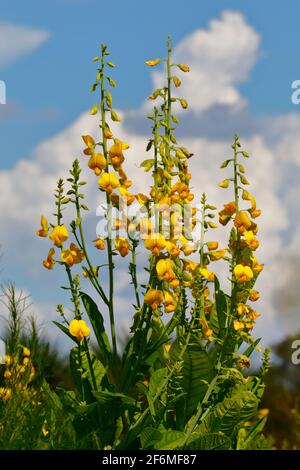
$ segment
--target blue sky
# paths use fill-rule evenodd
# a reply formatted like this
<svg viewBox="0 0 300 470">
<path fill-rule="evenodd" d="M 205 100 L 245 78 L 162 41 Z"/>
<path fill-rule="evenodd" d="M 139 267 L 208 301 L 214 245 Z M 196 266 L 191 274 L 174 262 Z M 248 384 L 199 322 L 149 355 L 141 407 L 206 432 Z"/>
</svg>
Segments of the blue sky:
<svg viewBox="0 0 300 470">
<path fill-rule="evenodd" d="M 260 56 L 251 74 L 251 80 L 241 85 L 242 94 L 248 98 L 252 110 L 260 114 L 280 113 L 284 111 L 295 110 L 289 99 L 291 81 L 299 77 L 298 60 L 298 23 L 300 4 L 295 0 L 286 3 L 267 0 L 221 1 L 216 2 L 191 0 L 183 2 L 177 0 L 144 2 L 133 0 L 109 3 L 97 0 L 28 0 L 24 2 L 13 0 L 1 0 L 1 20 L 48 31 L 50 37 L 42 46 L 11 65 L 0 69 L 0 78 L 6 81 L 8 101 L 16 108 L 11 118 L 1 122 L 0 132 L 1 150 L 0 159 L 2 167 L 11 167 L 18 158 L 29 156 L 35 145 L 41 140 L 52 135 L 71 122 L 88 106 L 92 99 L 88 91 L 94 72 L 90 59 L 97 51 L 98 43 L 107 42 L 118 66 L 114 73 L 119 85 L 115 93 L 115 101 L 120 108 L 125 109 L 138 106 L 149 92 L 151 85 L 149 74 L 144 65 L 145 58 L 163 53 L 167 32 L 171 33 L 174 44 L 196 28 L 206 27 L 211 18 L 218 17 L 223 10 L 237 10 L 243 13 L 249 23 L 263 36 Z M 10 145 L 12 139 L 15 145 Z"/>
<path fill-rule="evenodd" d="M 42 320 L 48 322 L 55 317 L 55 303 L 62 299 L 54 294 L 63 280 L 56 272 L 46 273 L 40 265 L 47 249 L 34 236 L 41 213 L 51 213 L 49 202 L 57 177 L 65 176 L 72 159 L 80 155 L 82 147 L 80 135 L 97 131 L 97 125 L 85 114 L 95 100 L 89 92 L 95 73 L 95 64 L 91 61 L 101 42 L 107 43 L 117 67 L 112 73 L 118 85 L 113 94 L 115 107 L 122 112 L 125 124 L 120 124 L 120 135 L 131 144 L 129 163 L 135 181 L 142 191 L 146 182 L 136 168 L 143 155 L 146 139 L 145 99 L 160 79 L 160 72 L 151 73 L 144 63 L 148 59 L 164 55 L 167 34 L 171 33 L 176 59 L 191 65 L 191 74 L 184 78 L 182 89 L 190 104 L 179 131 L 183 140 L 196 156 L 192 163 L 196 188 L 206 192 L 219 207 L 225 197 L 215 187 L 223 176 L 218 168 L 222 158 L 227 157 L 233 133 L 238 130 L 243 141 L 256 158 L 249 168 L 257 199 L 263 210 L 262 225 L 262 260 L 267 264 L 261 283 L 263 316 L 257 330 L 269 343 L 300 326 L 299 306 L 300 259 L 298 253 L 300 237 L 299 197 L 300 157 L 300 107 L 291 104 L 291 83 L 300 77 L 298 54 L 300 3 L 295 0 L 286 3 L 267 0 L 219 1 L 174 0 L 145 2 L 135 0 L 108 2 L 92 0 L 10 1 L 2 0 L 0 15 L 0 79 L 7 83 L 7 105 L 0 105 L 0 244 L 3 251 L 1 280 L 14 279 L 19 287 L 30 293 Z M 128 305 L 126 271 L 123 266 L 120 270 L 119 306 Z M 281 270 L 286 257 L 289 261 L 288 268 Z M 92 211 L 97 207 L 93 200 Z"/>
</svg>

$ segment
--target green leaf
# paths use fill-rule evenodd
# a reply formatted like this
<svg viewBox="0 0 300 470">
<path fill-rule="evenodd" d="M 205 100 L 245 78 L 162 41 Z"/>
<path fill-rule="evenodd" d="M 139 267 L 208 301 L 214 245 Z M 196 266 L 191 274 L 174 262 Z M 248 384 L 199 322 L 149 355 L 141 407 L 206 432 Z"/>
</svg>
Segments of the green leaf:
<svg viewBox="0 0 300 470">
<path fill-rule="evenodd" d="M 225 334 L 225 328 L 227 316 L 228 307 L 227 303 L 226 296 L 223 291 L 222 292 L 219 288 L 219 282 L 216 278 L 215 281 L 215 290 L 216 306 L 216 310 L 218 319 L 219 331 L 218 333 L 219 337 L 223 337 Z"/>
<path fill-rule="evenodd" d="M 229 436 L 231 436 L 235 430 L 236 426 L 250 420 L 256 413 L 258 404 L 258 400 L 252 392 L 248 391 L 244 391 L 240 392 L 237 392 L 231 396 L 225 398 L 222 402 L 217 404 L 207 416 L 197 430 L 196 433 L 204 434 L 206 432 L 222 432 Z"/>
<path fill-rule="evenodd" d="M 107 79 L 111 87 L 115 87 L 116 86 L 116 82 L 110 77 L 107 77 Z"/>
<path fill-rule="evenodd" d="M 52 322 L 63 332 L 72 340 L 77 344 L 78 344 L 78 343 L 77 339 L 73 336 L 72 336 L 67 327 L 66 327 L 58 322 L 54 321 Z"/>
<path fill-rule="evenodd" d="M 142 449 L 148 449 L 152 447 L 156 441 L 158 441 L 162 436 L 160 431 L 155 428 L 151 427 L 147 427 L 141 431 L 140 437 L 141 445 Z"/>
<path fill-rule="evenodd" d="M 225 435 L 221 433 L 209 433 L 194 439 L 190 440 L 184 449 L 193 450 L 229 450 L 231 447 L 231 439 Z"/>
<path fill-rule="evenodd" d="M 94 388 L 93 378 L 95 378 L 97 390 L 101 385 L 102 381 L 106 374 L 106 370 L 102 363 L 97 359 L 93 353 L 89 352 L 89 358 L 87 352 L 83 349 L 79 352 L 78 348 L 73 348 L 70 353 L 70 363 L 72 374 L 73 379 L 77 390 L 81 390 L 83 385 L 88 392 L 89 396 Z M 91 375 L 93 370 L 93 376 Z"/>
<path fill-rule="evenodd" d="M 262 433 L 267 421 L 267 417 L 264 417 L 259 420 L 251 427 L 249 432 L 242 428 L 239 433 L 238 435 L 237 450 L 250 450 L 255 447 L 255 442 L 256 444 L 257 439 Z"/>
<path fill-rule="evenodd" d="M 240 175 L 240 179 L 241 183 L 245 185 L 249 185 L 250 184 L 248 180 L 244 175 Z"/>
<path fill-rule="evenodd" d="M 147 159 L 141 162 L 140 167 L 144 168 L 145 172 L 148 172 L 153 166 L 155 162 L 154 159 Z"/>
<path fill-rule="evenodd" d="M 166 430 L 166 431 L 161 433 L 161 438 L 157 441 L 154 444 L 154 448 L 158 450 L 174 450 L 179 448 L 182 447 L 185 437 L 185 433 L 180 431 L 170 430 Z"/>
<path fill-rule="evenodd" d="M 201 346 L 197 340 L 197 338 L 192 336 L 190 342 L 187 346 L 182 358 L 182 378 L 180 382 L 182 390 L 185 394 L 185 412 L 188 417 L 196 410 L 198 404 L 203 398 L 207 389 L 207 385 L 211 380 L 213 376 L 214 370 L 208 354 Z M 185 343 L 185 338 L 180 338 L 174 342 L 169 353 L 172 363 L 179 361 L 182 348 Z"/>
<path fill-rule="evenodd" d="M 94 83 L 90 88 L 90 92 L 94 92 L 96 89 L 98 85 L 98 83 Z"/>
<path fill-rule="evenodd" d="M 125 404 L 134 404 L 135 400 L 132 398 L 128 396 L 121 393 L 112 392 L 105 390 L 101 391 L 97 391 L 93 392 L 93 394 L 99 403 L 106 405 L 111 402 L 114 401 L 121 402 Z"/>
<path fill-rule="evenodd" d="M 230 162 L 231 160 L 232 162 L 232 159 L 228 159 L 226 160 L 221 164 L 220 168 L 222 168 L 222 169 L 227 167 Z"/>
<path fill-rule="evenodd" d="M 80 292 L 80 294 L 84 307 L 89 318 L 101 353 L 109 363 L 110 362 L 111 356 L 110 344 L 105 330 L 103 318 L 96 304 L 91 297 L 89 297 L 85 292 Z"/>
<path fill-rule="evenodd" d="M 261 338 L 259 338 L 255 340 L 242 354 L 245 356 L 250 357 L 250 356 L 255 349 L 257 345 L 258 345 L 261 340 Z"/>
<path fill-rule="evenodd" d="M 112 96 L 109 90 L 107 90 L 106 93 L 106 102 L 108 107 L 111 108 L 112 106 Z"/>
<path fill-rule="evenodd" d="M 162 368 L 157 370 L 151 375 L 147 396 L 148 402 L 151 414 L 154 416 L 155 414 L 155 408 L 153 400 L 156 395 L 163 389 L 166 379 L 168 372 L 167 368 Z"/>
</svg>

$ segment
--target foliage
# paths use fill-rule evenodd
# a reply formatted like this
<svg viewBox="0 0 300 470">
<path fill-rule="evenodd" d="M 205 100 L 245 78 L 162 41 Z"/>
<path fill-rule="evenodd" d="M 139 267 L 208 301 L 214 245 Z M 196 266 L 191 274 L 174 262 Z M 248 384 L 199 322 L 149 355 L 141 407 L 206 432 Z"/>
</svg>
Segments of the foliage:
<svg viewBox="0 0 300 470">
<path fill-rule="evenodd" d="M 40 403 L 46 404 L 40 418 L 47 426 L 42 438 L 58 448 L 131 449 L 260 449 L 269 447 L 262 434 L 266 419 L 259 416 L 258 408 L 264 389 L 264 374 L 268 367 L 268 353 L 265 353 L 263 365 L 259 374 L 246 377 L 242 371 L 250 366 L 250 357 L 259 342 L 250 335 L 258 314 L 252 305 L 260 296 L 253 286 L 264 265 L 259 264 L 254 254 L 258 246 L 256 218 L 260 215 L 255 199 L 246 188 L 248 184 L 242 160 L 250 156 L 242 148 L 238 134 L 234 138 L 231 157 L 222 163 L 221 168 L 232 168 L 232 174 L 218 185 L 223 188 L 233 187 L 233 197 L 219 213 L 219 225 L 230 227 L 228 245 L 220 250 L 216 241 L 207 241 L 208 234 L 218 226 L 214 221 L 216 208 L 208 203 L 206 195 L 194 204 L 188 163 L 193 153 L 178 143 L 175 134 L 180 107 L 186 110 L 188 103 L 176 94 L 181 82 L 176 73 L 189 73 L 188 65 L 172 63 L 171 42 L 168 38 L 167 57 L 145 62 L 150 68 L 164 63 L 166 70 L 166 83 L 148 97 L 156 103 L 148 117 L 152 124 L 152 135 L 145 150 L 151 155 L 141 163 L 141 169 L 153 175 L 149 194 L 133 193 L 124 166 L 124 152 L 130 146 L 115 136 L 111 128 L 120 118 L 114 109 L 111 90 L 116 85 L 109 72 L 114 67 L 105 44 L 100 47 L 100 55 L 93 59 L 97 65 L 97 75 L 91 91 L 100 93 L 90 113 L 99 118 L 100 136 L 82 135 L 85 146 L 83 152 L 88 158 L 88 166 L 98 178 L 98 188 L 106 200 L 106 234 L 99 234 L 96 240 L 87 240 L 83 214 L 88 208 L 84 201 L 80 162 L 74 161 L 67 182 L 59 179 L 55 195 L 55 219 L 51 223 L 42 215 L 38 236 L 48 239 L 53 243 L 42 265 L 49 270 L 61 266 L 66 273 L 71 301 L 71 315 L 59 304 L 58 309 L 61 319 L 56 325 L 75 343 L 70 352 L 70 368 L 75 389 L 57 394 L 50 390 L 45 381 L 33 388 L 30 377 L 22 386 L 36 404 L 31 414 L 32 418 Z M 114 285 L 118 256 L 131 258 L 128 264 L 135 300 L 132 310 L 131 334 L 122 353 L 117 350 Z M 13 375 L 16 385 L 5 382 L 2 399 L 4 408 L 18 407 L 18 375 Z M 139 283 L 140 267 L 137 263 L 137 255 L 145 251 L 149 254 L 147 267 L 148 281 L 144 284 Z M 229 281 L 227 290 L 220 285 L 221 278 L 209 265 L 220 263 L 226 269 Z M 82 288 L 82 277 L 86 278 L 94 289 L 95 297 L 88 295 Z M 94 263 L 96 250 L 105 251 L 108 261 L 104 264 Z M 13 359 L 17 369 L 24 359 L 18 349 Z M 95 337 L 99 354 L 92 353 L 91 332 Z M 63 211 L 67 207 L 73 210 L 73 218 L 67 221 Z M 135 204 L 140 208 L 132 217 L 127 210 Z M 110 333 L 105 329 L 104 314 L 110 319 Z M 114 209 L 118 211 L 118 219 L 113 219 Z M 4 395 L 11 388 L 11 396 Z M 32 446 L 40 446 L 40 440 Z"/>
</svg>

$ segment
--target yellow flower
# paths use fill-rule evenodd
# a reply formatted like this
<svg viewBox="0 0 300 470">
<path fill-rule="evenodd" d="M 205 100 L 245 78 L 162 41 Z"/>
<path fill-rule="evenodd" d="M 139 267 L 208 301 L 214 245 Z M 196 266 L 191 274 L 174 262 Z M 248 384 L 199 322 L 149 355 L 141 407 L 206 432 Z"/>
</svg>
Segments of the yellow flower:
<svg viewBox="0 0 300 470">
<path fill-rule="evenodd" d="M 166 312 L 169 313 L 175 311 L 177 306 L 177 302 L 173 295 L 172 295 L 167 291 L 165 291 L 163 292 L 164 296 L 164 307 Z"/>
<path fill-rule="evenodd" d="M 256 218 L 260 216 L 261 214 L 261 210 L 259 209 L 254 209 L 256 210 L 251 210 L 249 211 L 251 215 L 252 218 Z"/>
<path fill-rule="evenodd" d="M 106 167 L 107 162 L 106 161 L 105 157 L 100 153 L 94 153 L 90 158 L 88 164 L 89 168 L 93 170 L 95 174 L 95 175 L 99 176 L 102 170 L 104 170 Z"/>
<path fill-rule="evenodd" d="M 261 315 L 258 311 L 250 309 L 249 313 L 247 315 L 248 319 L 252 321 L 255 321 L 258 317 L 262 316 Z"/>
<path fill-rule="evenodd" d="M 270 411 L 268 408 L 261 408 L 263 409 L 259 409 L 258 412 L 258 417 L 261 418 L 268 416 Z"/>
<path fill-rule="evenodd" d="M 89 328 L 84 320 L 79 320 L 75 319 L 70 322 L 69 327 L 69 331 L 72 336 L 76 337 L 79 342 L 80 342 L 86 337 L 90 335 L 90 328 Z"/>
<path fill-rule="evenodd" d="M 153 310 L 157 309 L 159 305 L 160 304 L 161 304 L 164 298 L 163 294 L 161 291 L 153 289 L 149 289 L 146 293 L 144 297 L 144 301 L 145 303 L 150 305 Z"/>
<path fill-rule="evenodd" d="M 238 331 L 244 329 L 244 323 L 238 320 L 234 320 L 233 325 L 235 330 Z"/>
<path fill-rule="evenodd" d="M 170 241 L 167 241 L 166 243 L 166 247 L 169 254 L 174 257 L 178 257 L 180 253 L 180 248 L 176 245 L 177 244 Z"/>
<path fill-rule="evenodd" d="M 202 332 L 205 337 L 206 338 L 210 338 L 212 336 L 213 332 L 214 331 L 210 328 L 209 327 L 207 322 L 205 318 L 203 316 L 200 320 L 202 329 Z"/>
<path fill-rule="evenodd" d="M 241 264 L 239 264 L 234 267 L 234 275 L 238 282 L 242 284 L 243 283 L 250 281 L 253 277 L 253 272 L 249 266 L 245 266 Z"/>
<path fill-rule="evenodd" d="M 250 228 L 252 224 L 247 212 L 243 211 L 241 211 L 237 213 L 235 219 L 234 224 L 239 232 L 242 233 L 243 233 Z"/>
<path fill-rule="evenodd" d="M 105 248 L 105 242 L 104 240 L 100 238 L 101 239 L 97 239 L 95 242 L 95 248 L 97 248 L 99 250 L 104 250 Z"/>
<path fill-rule="evenodd" d="M 0 387 L 0 398 L 4 399 L 2 400 L 5 401 L 6 401 L 10 399 L 12 395 L 12 389 L 8 388 Z"/>
<path fill-rule="evenodd" d="M 12 373 L 11 371 L 7 369 L 8 370 L 5 370 L 4 374 L 4 378 L 8 380 L 12 377 Z"/>
<path fill-rule="evenodd" d="M 122 142 L 117 142 L 113 144 L 109 151 L 110 160 L 112 164 L 115 168 L 118 168 L 124 161 L 124 156 L 122 151 L 123 149 Z"/>
<path fill-rule="evenodd" d="M 114 189 L 120 186 L 120 183 L 116 176 L 112 173 L 108 173 L 107 172 L 103 173 L 99 180 L 99 184 L 101 188 L 101 189 L 105 190 L 108 194 L 111 194 L 113 190 Z"/>
<path fill-rule="evenodd" d="M 189 241 L 183 236 L 181 236 L 180 239 L 180 241 L 182 245 L 182 250 L 185 256 L 189 256 L 191 254 L 196 251 L 197 247 L 195 244 L 189 244 Z"/>
<path fill-rule="evenodd" d="M 198 267 L 199 267 L 199 263 L 197 263 L 191 260 L 186 259 L 185 261 L 184 259 L 184 269 L 189 272 L 191 273 L 195 272 Z"/>
<path fill-rule="evenodd" d="M 217 250 L 218 248 L 218 243 L 217 241 L 213 241 L 211 242 L 207 242 L 207 245 L 206 243 L 208 250 L 212 251 L 210 250 Z"/>
<path fill-rule="evenodd" d="M 28 349 L 30 348 L 24 347 L 23 348 L 23 356 L 25 357 L 29 357 L 31 353 L 32 352 Z"/>
<path fill-rule="evenodd" d="M 146 238 L 145 243 L 145 245 L 146 249 L 151 250 L 151 251 L 154 256 L 158 256 L 162 250 L 166 247 L 166 242 L 164 238 L 161 234 L 153 234 L 150 238 Z"/>
<path fill-rule="evenodd" d="M 115 247 L 122 257 L 125 257 L 129 253 L 131 246 L 126 237 L 116 237 L 114 243 L 115 243 Z"/>
<path fill-rule="evenodd" d="M 180 64 L 182 63 L 178 64 L 177 65 L 181 71 L 185 72 L 189 72 L 190 71 L 190 67 L 184 64 Z"/>
<path fill-rule="evenodd" d="M 55 260 L 53 258 L 54 254 L 55 256 L 55 252 L 54 248 L 51 248 L 48 253 L 47 257 L 44 261 L 43 259 L 43 265 L 46 269 L 50 270 L 53 269 L 53 268 L 55 264 Z"/>
<path fill-rule="evenodd" d="M 225 255 L 227 250 L 225 249 L 221 249 L 223 250 L 214 251 L 209 253 L 210 259 L 213 261 L 219 260 L 223 258 Z"/>
<path fill-rule="evenodd" d="M 200 272 L 202 276 L 210 282 L 213 282 L 215 278 L 215 273 L 210 271 L 206 268 L 200 268 Z"/>
<path fill-rule="evenodd" d="M 67 228 L 63 225 L 58 225 L 56 226 L 55 226 L 49 236 L 49 237 L 54 244 L 58 247 L 60 247 L 67 239 L 69 234 Z"/>
<path fill-rule="evenodd" d="M 224 188 L 228 188 L 229 184 L 229 180 L 227 179 L 226 179 L 222 181 L 218 184 L 219 187 Z"/>
<path fill-rule="evenodd" d="M 84 258 L 84 253 L 73 243 L 72 242 L 69 249 L 62 250 L 61 255 L 61 260 L 65 263 L 71 267 L 72 266 L 81 262 Z"/>
<path fill-rule="evenodd" d="M 249 313 L 250 309 L 247 305 L 243 304 L 239 304 L 237 308 L 237 313 L 241 316 L 242 316 Z"/>
<path fill-rule="evenodd" d="M 143 205 L 147 204 L 147 203 L 149 199 L 147 196 L 142 193 L 138 193 L 136 196 L 136 200 L 137 200 L 139 204 Z"/>
<path fill-rule="evenodd" d="M 36 231 L 38 232 L 36 232 L 39 237 L 47 237 L 49 229 L 49 226 L 46 218 L 42 215 L 41 218 L 41 228 Z"/>
<path fill-rule="evenodd" d="M 42 425 L 42 427 L 41 432 L 44 437 L 46 437 L 49 433 L 49 432 L 45 423 Z"/>
<path fill-rule="evenodd" d="M 160 60 L 158 57 L 157 59 L 146 61 L 145 64 L 152 67 L 157 65 L 160 61 Z"/>
<path fill-rule="evenodd" d="M 255 290 L 252 290 L 250 291 L 249 300 L 253 302 L 257 301 L 260 297 L 260 296 L 259 292 Z"/>
<path fill-rule="evenodd" d="M 84 142 L 87 146 L 89 148 L 94 148 L 95 144 L 95 142 L 93 138 L 89 135 L 83 135 L 82 138 Z"/>
<path fill-rule="evenodd" d="M 247 244 L 252 250 L 256 250 L 258 248 L 259 244 L 259 242 L 252 231 L 251 230 L 249 231 L 244 231 L 244 234 L 245 240 Z"/>
<path fill-rule="evenodd" d="M 7 366 L 9 367 L 12 363 L 13 360 L 11 355 L 6 355 L 5 358 L 5 362 L 6 366 Z"/>
<path fill-rule="evenodd" d="M 157 262 L 156 267 L 157 275 L 160 280 L 164 280 L 168 282 L 175 281 L 173 280 L 177 281 L 175 274 L 173 270 L 173 264 L 171 260 L 167 258 L 168 259 L 161 259 Z"/>
<path fill-rule="evenodd" d="M 264 266 L 263 264 L 259 264 L 256 257 L 254 256 L 251 257 L 252 263 L 252 269 L 255 274 L 257 274 L 261 272 L 263 270 Z"/>
<path fill-rule="evenodd" d="M 107 139 L 111 139 L 113 136 L 113 134 L 111 130 L 107 127 L 106 127 L 104 131 L 104 135 L 106 138 Z"/>
<path fill-rule="evenodd" d="M 235 213 L 236 209 L 235 202 L 230 202 L 226 204 L 225 203 L 223 210 L 219 212 L 219 221 L 222 225 L 226 225 L 229 221 L 233 214 Z"/>
<path fill-rule="evenodd" d="M 240 355 L 236 363 L 239 370 L 242 370 L 246 368 L 249 368 L 251 364 L 251 360 L 246 356 L 244 355 Z"/>
<path fill-rule="evenodd" d="M 119 191 L 121 195 L 121 196 L 125 201 L 127 205 L 128 205 L 132 204 L 135 199 L 135 195 L 133 195 L 128 191 L 126 187 L 121 186 L 119 187 Z"/>
</svg>

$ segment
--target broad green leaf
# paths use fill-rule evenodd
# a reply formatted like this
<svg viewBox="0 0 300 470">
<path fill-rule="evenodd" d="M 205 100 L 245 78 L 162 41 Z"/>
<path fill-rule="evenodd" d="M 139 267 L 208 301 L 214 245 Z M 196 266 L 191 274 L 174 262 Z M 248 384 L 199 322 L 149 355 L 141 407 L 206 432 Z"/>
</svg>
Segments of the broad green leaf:
<svg viewBox="0 0 300 470">
<path fill-rule="evenodd" d="M 152 375 L 150 379 L 148 393 L 147 392 L 147 397 L 149 405 L 150 410 L 152 415 L 155 415 L 155 409 L 153 400 L 157 394 L 164 390 L 163 389 L 166 382 L 166 378 L 168 374 L 168 372 L 167 368 L 163 368 L 155 371 Z"/>
<path fill-rule="evenodd" d="M 185 411 L 187 416 L 191 416 L 197 407 L 198 404 L 203 398 L 207 389 L 207 385 L 211 380 L 213 376 L 214 370 L 208 354 L 197 341 L 197 337 L 192 337 L 190 343 L 186 348 L 185 352 L 182 357 L 182 378 L 180 382 L 182 387 L 182 391 L 186 394 L 185 401 Z M 174 363 L 180 360 L 181 355 L 181 351 L 184 346 L 185 339 L 183 337 L 180 342 L 178 339 L 174 342 L 170 351 L 171 362 Z"/>
<path fill-rule="evenodd" d="M 196 433 L 203 434 L 209 432 L 223 432 L 228 436 L 232 435 L 235 430 L 236 426 L 250 420 L 257 411 L 258 401 L 255 395 L 249 391 L 235 392 L 232 396 L 225 398 L 222 402 L 217 404 L 205 418 L 201 425 L 197 428 Z"/>
<path fill-rule="evenodd" d="M 167 430 L 161 433 L 161 438 L 157 441 L 154 444 L 154 448 L 160 450 L 174 450 L 179 448 L 182 447 L 185 437 L 185 433 L 178 431 L 171 430 Z"/>
<path fill-rule="evenodd" d="M 227 450 L 231 448 L 231 439 L 227 436 L 221 433 L 207 433 L 195 439 L 191 439 L 185 447 L 185 449 L 192 450 Z"/>
<path fill-rule="evenodd" d="M 156 441 L 158 441 L 162 436 L 161 432 L 157 429 L 152 427 L 146 427 L 146 428 L 142 430 L 140 437 L 141 445 L 142 449 L 148 449 L 152 447 Z"/>
<path fill-rule="evenodd" d="M 85 390 L 89 397 L 91 396 L 91 391 L 96 389 L 100 388 L 102 381 L 106 374 L 106 370 L 102 363 L 90 352 L 88 358 L 87 351 L 82 350 L 79 357 L 79 352 L 78 348 L 72 348 L 70 355 L 70 364 L 73 380 L 77 390 L 81 392 Z M 94 385 L 94 381 L 96 382 Z"/>
</svg>

